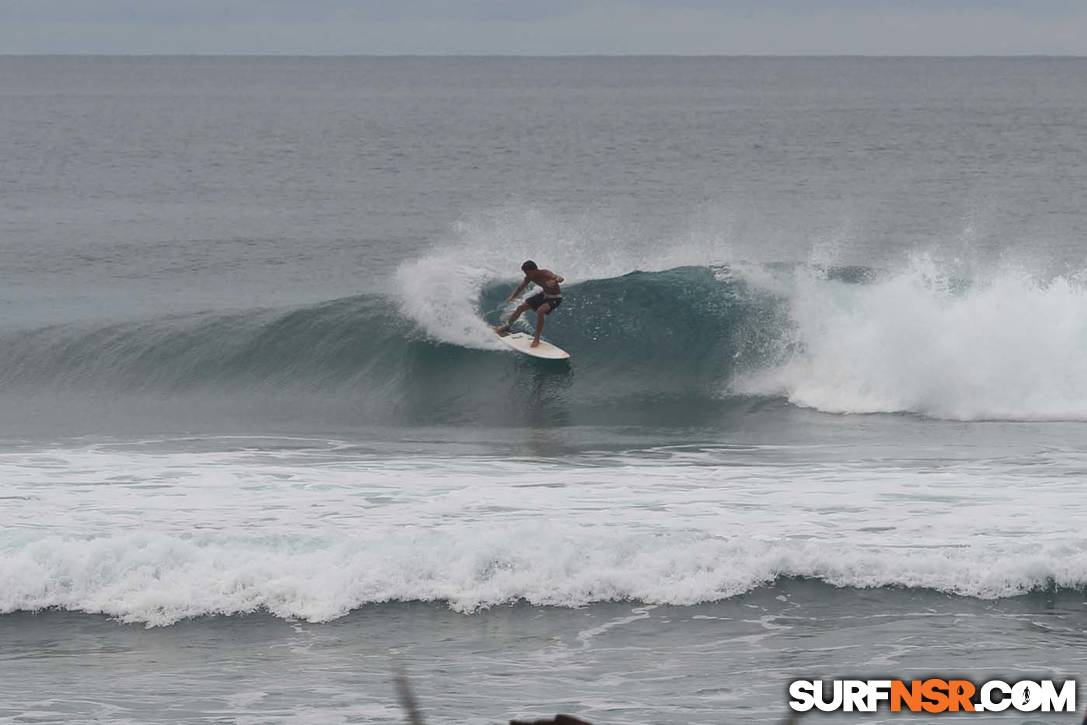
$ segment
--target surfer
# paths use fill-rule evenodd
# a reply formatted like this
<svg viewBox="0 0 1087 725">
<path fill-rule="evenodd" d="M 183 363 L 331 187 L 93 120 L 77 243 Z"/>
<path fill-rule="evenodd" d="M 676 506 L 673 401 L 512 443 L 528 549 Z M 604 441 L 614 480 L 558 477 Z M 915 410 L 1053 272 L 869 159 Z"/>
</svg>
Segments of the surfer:
<svg viewBox="0 0 1087 725">
<path fill-rule="evenodd" d="M 527 310 L 532 308 L 536 313 L 535 332 L 531 347 L 539 346 L 540 338 L 546 316 L 558 308 L 562 301 L 560 285 L 564 278 L 547 269 L 539 269 L 535 261 L 527 260 L 520 266 L 526 277 L 507 298 L 507 303 L 511 302 L 522 293 L 531 282 L 542 288 L 540 292 L 524 300 L 504 323 L 495 328 L 496 332 L 501 335 L 507 332 L 512 324 Z"/>
</svg>

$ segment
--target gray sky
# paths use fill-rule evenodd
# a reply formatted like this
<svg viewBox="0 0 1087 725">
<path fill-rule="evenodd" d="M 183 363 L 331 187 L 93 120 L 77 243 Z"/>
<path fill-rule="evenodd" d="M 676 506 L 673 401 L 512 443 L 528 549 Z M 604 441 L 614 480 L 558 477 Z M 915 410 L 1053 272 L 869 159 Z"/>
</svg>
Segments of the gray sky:
<svg viewBox="0 0 1087 725">
<path fill-rule="evenodd" d="M 399 54 L 801 54 L 960 55 L 979 54 L 1087 54 L 1087 0 L 679 0 L 247 0 L 0 0 L 0 54 L 62 53 Z"/>
</svg>

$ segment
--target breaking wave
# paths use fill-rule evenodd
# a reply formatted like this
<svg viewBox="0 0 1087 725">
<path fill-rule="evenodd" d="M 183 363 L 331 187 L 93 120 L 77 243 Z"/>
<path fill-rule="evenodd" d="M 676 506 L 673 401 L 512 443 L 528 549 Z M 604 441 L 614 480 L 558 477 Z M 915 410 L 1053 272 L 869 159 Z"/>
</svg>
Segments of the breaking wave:
<svg viewBox="0 0 1087 725">
<path fill-rule="evenodd" d="M 668 406 L 704 412 L 739 398 L 773 398 L 831 413 L 911 413 L 948 419 L 1087 420 L 1087 289 L 1077 275 L 1041 279 L 1009 268 L 983 279 L 959 280 L 922 256 L 897 270 L 785 265 L 684 266 L 591 279 L 569 278 L 564 307 L 549 319 L 544 335 L 573 353 L 572 365 L 556 366 L 520 358 L 497 345 L 486 328 L 508 310 L 503 300 L 514 282 L 471 267 L 450 271 L 445 260 L 427 258 L 401 268 L 398 294 L 356 296 L 292 309 L 214 313 L 99 325 L 63 325 L 7 333 L 0 342 L 0 390 L 228 391 L 242 396 L 273 388 L 323 392 L 355 398 L 394 415 L 425 402 L 431 420 L 461 419 L 502 406 L 513 390 L 562 401 L 569 411 L 614 409 L 625 420 L 637 406 Z"/>
</svg>

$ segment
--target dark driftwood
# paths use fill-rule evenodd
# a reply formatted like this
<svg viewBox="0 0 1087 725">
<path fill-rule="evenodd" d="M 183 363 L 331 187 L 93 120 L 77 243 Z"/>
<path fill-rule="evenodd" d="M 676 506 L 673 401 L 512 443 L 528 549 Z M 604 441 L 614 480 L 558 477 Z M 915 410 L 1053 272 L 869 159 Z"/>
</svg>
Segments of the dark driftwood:
<svg viewBox="0 0 1087 725">
<path fill-rule="evenodd" d="M 402 672 L 398 672 L 394 679 L 396 686 L 399 702 L 410 725 L 424 725 L 424 721 L 412 691 L 407 676 Z"/>
<path fill-rule="evenodd" d="M 403 672 L 398 672 L 394 678 L 400 704 L 409 725 L 424 725 L 423 717 L 412 692 L 408 678 Z M 589 722 L 569 715 L 560 714 L 551 719 L 527 721 L 517 720 L 511 720 L 508 725 L 592 725 Z M 801 713 L 789 713 L 780 725 L 796 725 L 801 717 Z M 1087 719 L 1085 719 L 1083 725 L 1087 725 Z"/>
</svg>

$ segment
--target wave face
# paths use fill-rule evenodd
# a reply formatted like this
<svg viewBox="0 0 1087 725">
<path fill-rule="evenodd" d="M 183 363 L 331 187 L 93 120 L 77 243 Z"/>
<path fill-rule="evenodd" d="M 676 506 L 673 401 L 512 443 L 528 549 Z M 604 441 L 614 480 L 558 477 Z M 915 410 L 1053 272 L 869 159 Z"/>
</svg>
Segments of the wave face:
<svg viewBox="0 0 1087 725">
<path fill-rule="evenodd" d="M 565 287 L 566 302 L 548 321 L 545 335 L 573 353 L 572 365 L 539 363 L 507 352 L 486 329 L 510 308 L 503 301 L 512 284 L 470 267 L 443 271 L 444 260 L 425 260 L 402 269 L 399 295 L 362 295 L 294 309 L 183 316 L 97 326 L 65 325 L 8 333 L 0 340 L 0 389 L 5 391 L 210 392 L 220 396 L 258 396 L 289 391 L 350 401 L 377 418 L 435 422 L 523 420 L 527 410 L 534 422 L 694 422 L 745 399 L 769 397 L 831 413 L 911 413 L 947 419 L 1087 420 L 1087 290 L 1078 275 L 1040 279 L 1009 268 L 980 279 L 962 280 L 941 271 L 930 259 L 917 258 L 897 271 L 793 265 L 686 266 L 577 281 Z"/>
<path fill-rule="evenodd" d="M 261 395 L 273 390 L 333 395 L 356 400 L 374 414 L 436 422 L 459 421 L 524 409 L 526 404 L 555 405 L 546 415 L 559 422 L 572 411 L 621 404 L 637 407 L 647 401 L 685 401 L 713 405 L 736 362 L 737 352 L 767 329 L 754 324 L 774 306 L 719 270 L 691 267 L 582 282 L 569 287 L 564 308 L 549 319 L 546 335 L 574 352 L 576 365 L 541 365 L 511 353 L 493 338 L 482 317 L 497 323 L 511 285 L 493 282 L 415 310 L 405 309 L 402 299 L 369 294 L 291 310 L 191 316 L 92 327 L 64 325 L 7 335 L 0 351 L 0 387 L 9 391 L 40 387 L 70 391 L 198 393 L 206 390 L 229 396 Z M 446 316 L 453 305 L 464 307 L 470 328 L 458 327 Z"/>
</svg>

